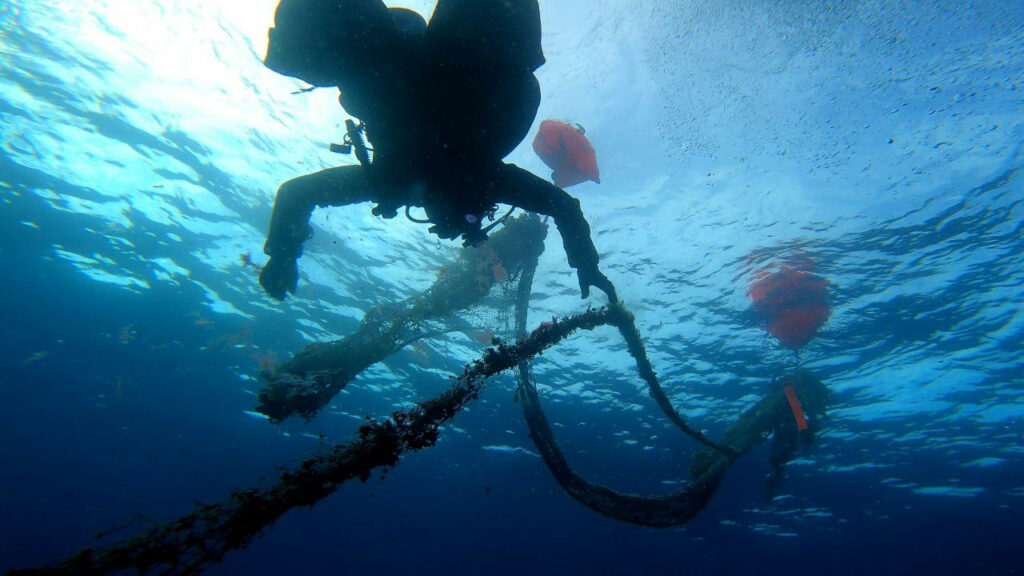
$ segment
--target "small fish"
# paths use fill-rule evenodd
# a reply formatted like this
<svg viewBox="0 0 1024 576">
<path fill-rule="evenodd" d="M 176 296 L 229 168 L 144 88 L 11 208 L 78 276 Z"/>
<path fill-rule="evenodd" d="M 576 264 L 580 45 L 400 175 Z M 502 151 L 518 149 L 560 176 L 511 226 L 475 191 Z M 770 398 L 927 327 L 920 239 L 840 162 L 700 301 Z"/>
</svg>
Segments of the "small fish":
<svg viewBox="0 0 1024 576">
<path fill-rule="evenodd" d="M 479 329 L 477 330 L 473 330 L 469 335 L 477 342 L 483 345 L 492 345 L 495 336 L 493 332 L 487 329 Z"/>
<path fill-rule="evenodd" d="M 258 272 L 261 270 L 261 267 L 253 261 L 251 256 L 251 252 L 245 252 L 239 255 L 239 259 L 240 263 L 243 268 L 247 267 L 252 269 Z"/>
<path fill-rule="evenodd" d="M 42 360 L 48 357 L 50 353 L 47 349 L 42 351 L 38 351 L 34 353 L 28 357 L 23 361 L 23 365 L 27 366 L 34 363 Z"/>
</svg>

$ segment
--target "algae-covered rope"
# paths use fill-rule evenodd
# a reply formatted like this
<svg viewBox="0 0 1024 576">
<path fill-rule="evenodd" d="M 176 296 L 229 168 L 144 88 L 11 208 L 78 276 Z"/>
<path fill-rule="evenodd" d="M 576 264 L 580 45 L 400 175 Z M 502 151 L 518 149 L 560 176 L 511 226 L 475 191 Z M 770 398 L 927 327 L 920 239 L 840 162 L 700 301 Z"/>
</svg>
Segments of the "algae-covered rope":
<svg viewBox="0 0 1024 576">
<path fill-rule="evenodd" d="M 672 405 L 667 396 L 662 389 L 648 358 L 633 315 L 620 303 L 609 306 L 609 313 L 610 323 L 616 327 L 626 342 L 628 351 L 635 361 L 639 374 L 648 385 L 649 393 L 655 400 L 662 412 L 683 432 L 701 444 L 729 455 L 738 456 L 736 452 L 730 448 L 713 442 L 700 432 L 688 426 Z"/>
<path fill-rule="evenodd" d="M 259 534 L 292 508 L 309 507 L 334 492 L 339 485 L 354 478 L 368 479 L 374 469 L 394 467 L 402 453 L 432 446 L 436 442 L 440 427 L 452 418 L 485 387 L 487 378 L 523 362 L 549 348 L 578 329 L 590 329 L 611 323 L 612 312 L 605 308 L 587 312 L 545 325 L 515 344 L 504 344 L 489 350 L 481 359 L 469 364 L 446 392 L 411 409 L 394 411 L 387 420 L 369 422 L 360 428 L 358 439 L 307 459 L 297 467 L 282 474 L 276 484 L 269 488 L 237 490 L 223 503 L 204 506 L 186 516 L 110 546 L 88 548 L 62 562 L 43 568 L 10 571 L 9 576 L 59 575 L 96 576 L 133 570 L 137 573 L 171 576 L 199 574 L 206 567 L 221 560 L 228 551 L 245 548 Z"/>
<path fill-rule="evenodd" d="M 724 457 L 714 461 L 717 465 L 674 494 L 662 496 L 644 496 L 619 492 L 587 481 L 572 469 L 558 447 L 546 418 L 540 407 L 537 393 L 527 369 L 520 367 L 520 396 L 525 417 L 535 444 L 547 466 L 556 480 L 571 497 L 598 513 L 615 519 L 645 526 L 662 527 L 684 524 L 696 516 L 711 499 L 732 459 Z"/>
<path fill-rule="evenodd" d="M 577 501 L 603 515 L 635 524 L 660 527 L 683 524 L 693 518 L 704 508 L 715 492 L 724 473 L 738 454 L 734 449 L 715 444 L 686 424 L 674 409 L 661 387 L 646 354 L 632 315 L 619 303 L 608 308 L 609 321 L 615 325 L 626 342 L 628 350 L 635 360 L 640 375 L 648 385 L 650 393 L 664 413 L 685 433 L 711 448 L 708 452 L 716 455 L 706 471 L 680 491 L 666 496 L 642 496 L 620 492 L 589 482 L 573 470 L 558 447 L 551 429 L 540 405 L 530 363 L 525 361 L 518 365 L 519 396 L 530 434 L 547 467 L 564 491 Z M 534 269 L 524 269 L 517 294 L 515 318 L 517 333 L 525 330 Z"/>
</svg>

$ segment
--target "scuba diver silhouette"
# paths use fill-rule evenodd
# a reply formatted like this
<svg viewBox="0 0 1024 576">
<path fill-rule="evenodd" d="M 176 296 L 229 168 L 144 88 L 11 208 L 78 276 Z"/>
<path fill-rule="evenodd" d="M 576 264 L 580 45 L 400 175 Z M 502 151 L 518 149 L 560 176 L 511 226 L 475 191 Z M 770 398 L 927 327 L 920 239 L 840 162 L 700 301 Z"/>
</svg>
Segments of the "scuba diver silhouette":
<svg viewBox="0 0 1024 576">
<path fill-rule="evenodd" d="M 447 239 L 462 237 L 468 246 L 486 240 L 485 219 L 494 219 L 499 203 L 554 217 L 571 267 L 576 269 L 583 298 L 592 286 L 601 289 L 613 303 L 617 300 L 613 285 L 598 268 L 599 258 L 578 200 L 556 186 L 502 159 L 527 135 L 540 103 L 540 88 L 533 72 L 545 62 L 537 0 L 439 0 L 429 24 L 416 12 L 402 8 L 388 8 L 379 0 L 280 0 L 264 64 L 276 72 L 301 79 L 316 87 L 338 86 L 341 106 L 363 124 L 347 121 L 349 146 L 354 147 L 361 166 L 334 167 L 288 181 L 278 189 L 264 251 L 270 258 L 260 274 L 260 284 L 273 298 L 282 299 L 297 289 L 297 261 L 312 230 L 308 221 L 313 208 L 374 201 L 373 214 L 392 219 L 401 207 L 423 207 L 434 234 Z"/>
</svg>

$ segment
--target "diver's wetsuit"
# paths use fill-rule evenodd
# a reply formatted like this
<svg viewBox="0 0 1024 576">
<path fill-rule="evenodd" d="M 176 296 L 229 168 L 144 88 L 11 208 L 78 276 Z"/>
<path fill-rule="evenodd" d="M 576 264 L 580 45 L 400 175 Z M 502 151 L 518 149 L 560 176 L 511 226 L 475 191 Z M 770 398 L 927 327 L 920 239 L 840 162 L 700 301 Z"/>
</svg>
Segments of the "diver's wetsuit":
<svg viewBox="0 0 1024 576">
<path fill-rule="evenodd" d="M 389 9 L 379 0 L 280 0 L 265 65 L 280 73 L 302 79 L 316 86 L 339 86 L 341 103 L 349 114 L 363 120 L 373 147 L 373 163 L 367 170 L 356 165 L 329 169 L 288 181 L 279 189 L 264 250 L 270 257 L 259 280 L 270 295 L 280 299 L 297 288 L 296 260 L 309 233 L 308 217 L 316 206 L 336 206 L 368 201 L 377 203 L 373 213 L 392 218 L 402 206 L 422 206 L 433 225 L 430 230 L 442 238 L 463 237 L 469 245 L 483 240 L 482 219 L 500 202 L 554 217 L 571 266 L 576 268 L 584 298 L 595 285 L 616 301 L 615 289 L 598 268 L 598 256 L 578 201 L 561 189 L 502 159 L 527 135 L 540 102 L 539 86 L 533 72 L 544 62 L 537 0 L 439 0 L 428 27 L 420 15 L 405 9 Z"/>
</svg>

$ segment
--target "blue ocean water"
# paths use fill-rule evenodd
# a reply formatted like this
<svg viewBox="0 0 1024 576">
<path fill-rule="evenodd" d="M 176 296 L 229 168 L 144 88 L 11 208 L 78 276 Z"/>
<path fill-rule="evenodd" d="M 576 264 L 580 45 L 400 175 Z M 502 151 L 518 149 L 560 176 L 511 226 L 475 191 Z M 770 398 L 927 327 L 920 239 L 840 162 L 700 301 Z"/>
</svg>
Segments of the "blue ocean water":
<svg viewBox="0 0 1024 576">
<path fill-rule="evenodd" d="M 1011 2 L 766 2 L 740 6 L 694 0 L 629 6 L 616 0 L 566 0 L 542 5 L 546 65 L 538 71 L 544 97 L 538 117 L 580 121 L 598 152 L 603 182 L 572 187 L 591 224 L 603 267 L 636 318 L 664 387 L 688 422 L 716 437 L 797 361 L 752 320 L 747 287 L 761 266 L 799 257 L 830 281 L 831 317 L 799 359 L 836 393 L 829 418 L 816 443 L 792 462 L 775 498 L 765 498 L 768 446 L 739 459 L 706 511 L 684 527 L 652 530 L 603 518 L 567 497 L 549 475 L 527 434 L 510 378 L 501 377 L 445 429 L 438 446 L 407 456 L 385 477 L 350 483 L 315 507 L 289 513 L 245 550 L 230 553 L 210 574 L 670 573 L 675 574 L 1011 574 L 1021 572 L 1024 525 L 1024 313 L 1024 5 Z M 253 415 L 260 365 L 281 361 L 310 342 L 343 337 L 375 304 L 401 299 L 427 287 L 458 249 L 410 221 L 375 219 L 365 205 L 316 212 L 297 294 L 283 305 L 263 295 L 245 253 L 258 265 L 274 192 L 281 181 L 351 160 L 326 151 L 340 137 L 345 116 L 329 89 L 293 96 L 302 85 L 261 67 L 274 1 L 218 1 L 192 5 L 156 0 L 34 1 L 0 3 L 0 199 L 3 327 L 0 331 L 0 570 L 46 564 L 91 545 L 108 543 L 226 498 L 234 488 L 270 485 L 281 470 L 327 446 L 348 441 L 362 420 L 435 395 L 484 347 L 466 333 L 447 334 L 402 351 L 356 380 L 316 420 L 273 425 Z M 649 398 L 614 330 L 577 335 L 536 361 L 542 400 L 567 457 L 585 477 L 621 490 L 664 494 L 682 486 L 697 446 L 677 433 Z M 605 302 L 599 293 L 582 302 L 557 236 L 551 235 L 536 278 L 530 325 Z M 527 141 L 508 159 L 545 176 Z M 481 329 L 494 329 L 497 315 L 481 309 L 466 317 Z M 405 3 L 428 14 L 432 2 Z"/>
</svg>

